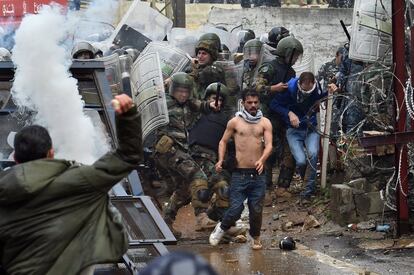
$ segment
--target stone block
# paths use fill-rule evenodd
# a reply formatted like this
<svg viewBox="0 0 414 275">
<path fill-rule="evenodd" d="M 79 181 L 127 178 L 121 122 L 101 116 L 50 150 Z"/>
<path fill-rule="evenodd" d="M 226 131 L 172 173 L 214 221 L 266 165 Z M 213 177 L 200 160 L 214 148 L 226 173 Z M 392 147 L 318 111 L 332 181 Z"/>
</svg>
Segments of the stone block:
<svg viewBox="0 0 414 275">
<path fill-rule="evenodd" d="M 360 194 L 354 194 L 354 199 L 356 208 L 356 212 L 358 216 L 359 216 L 361 220 L 366 220 L 376 215 L 381 215 L 384 209 L 384 202 L 381 200 L 379 191 L 374 191 L 376 192 L 371 192 Z M 386 211 L 389 208 L 385 208 Z"/>
<path fill-rule="evenodd" d="M 342 226 L 345 226 L 346 224 L 353 223 L 358 221 L 354 202 L 353 193 L 353 189 L 345 184 L 335 184 L 331 186 L 331 196 L 330 207 L 332 220 Z"/>
</svg>

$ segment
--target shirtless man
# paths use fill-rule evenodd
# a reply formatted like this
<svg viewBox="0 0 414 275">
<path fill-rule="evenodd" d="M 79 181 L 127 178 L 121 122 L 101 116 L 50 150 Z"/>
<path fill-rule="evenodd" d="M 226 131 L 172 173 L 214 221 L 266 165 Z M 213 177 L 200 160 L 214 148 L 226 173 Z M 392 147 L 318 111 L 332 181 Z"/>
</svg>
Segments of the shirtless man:
<svg viewBox="0 0 414 275">
<path fill-rule="evenodd" d="M 224 158 L 226 151 L 227 143 L 232 136 L 234 138 L 236 149 L 236 168 L 232 174 L 230 190 L 230 207 L 226 212 L 221 223 L 217 224 L 209 239 L 210 244 L 214 246 L 218 245 L 225 232 L 239 219 L 244 208 L 243 202 L 247 197 L 248 201 L 249 212 L 250 234 L 253 238 L 252 245 L 252 249 L 261 249 L 262 245 L 260 239 L 260 231 L 262 223 L 262 213 L 266 187 L 265 176 L 263 172 L 265 163 L 272 151 L 272 127 L 270 121 L 264 117 L 259 109 L 260 102 L 258 93 L 253 90 L 247 90 L 243 96 L 242 103 L 244 107 L 243 111 L 236 113 L 236 116 L 228 122 L 225 132 L 219 144 L 219 153 L 218 160 L 216 167 L 217 172 L 221 172 Z"/>
</svg>

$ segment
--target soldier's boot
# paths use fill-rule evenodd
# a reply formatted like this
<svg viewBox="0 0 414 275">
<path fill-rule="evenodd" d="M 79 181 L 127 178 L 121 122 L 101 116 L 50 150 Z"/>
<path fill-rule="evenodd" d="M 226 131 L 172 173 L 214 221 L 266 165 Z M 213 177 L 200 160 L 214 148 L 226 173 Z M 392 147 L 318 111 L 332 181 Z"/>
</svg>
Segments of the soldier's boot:
<svg viewBox="0 0 414 275">
<path fill-rule="evenodd" d="M 196 222 L 195 231 L 201 231 L 213 229 L 216 226 L 217 222 L 209 218 L 206 212 L 201 212 L 203 213 L 199 213 L 196 217 Z"/>
<path fill-rule="evenodd" d="M 200 231 L 210 229 L 215 227 L 216 222 L 210 219 L 206 213 L 211 196 L 211 192 L 208 188 L 208 184 L 207 180 L 203 179 L 196 179 L 191 182 L 190 186 L 192 199 L 192 205 L 195 211 L 196 219 L 196 226 L 195 230 Z"/>
<path fill-rule="evenodd" d="M 229 185 L 227 181 L 225 180 L 221 180 L 217 182 L 216 182 L 212 188 L 212 191 L 215 193 L 210 201 L 210 204 L 207 211 L 208 217 L 213 220 L 217 221 L 222 220 L 223 217 L 226 210 L 228 209 L 229 205 Z"/>
</svg>

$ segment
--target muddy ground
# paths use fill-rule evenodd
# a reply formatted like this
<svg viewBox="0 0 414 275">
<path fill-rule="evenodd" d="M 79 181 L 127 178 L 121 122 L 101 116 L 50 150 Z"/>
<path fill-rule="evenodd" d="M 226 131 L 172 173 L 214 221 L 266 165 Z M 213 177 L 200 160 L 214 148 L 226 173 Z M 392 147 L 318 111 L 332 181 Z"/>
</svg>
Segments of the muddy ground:
<svg viewBox="0 0 414 275">
<path fill-rule="evenodd" d="M 394 240 L 392 231 L 386 233 L 367 230 L 355 230 L 336 225 L 329 221 L 329 199 L 320 193 L 310 206 L 300 206 L 296 195 L 289 199 L 280 198 L 273 201 L 273 205 L 263 209 L 262 239 L 264 247 L 259 251 L 253 251 L 250 247 L 250 242 L 221 244 L 215 248 L 208 244 L 208 238 L 210 231 L 200 232 L 194 232 L 195 220 L 191 204 L 181 209 L 174 226 L 184 234 L 177 245 L 168 247 L 170 251 L 181 250 L 188 251 L 200 254 L 210 262 L 220 274 L 382 274 L 414 274 L 414 235 Z M 297 249 L 293 251 L 284 251 L 279 249 L 278 244 L 281 238 L 291 235 L 296 241 Z M 393 222 L 388 217 L 386 222 Z M 377 222 L 381 222 L 381 216 Z"/>
</svg>

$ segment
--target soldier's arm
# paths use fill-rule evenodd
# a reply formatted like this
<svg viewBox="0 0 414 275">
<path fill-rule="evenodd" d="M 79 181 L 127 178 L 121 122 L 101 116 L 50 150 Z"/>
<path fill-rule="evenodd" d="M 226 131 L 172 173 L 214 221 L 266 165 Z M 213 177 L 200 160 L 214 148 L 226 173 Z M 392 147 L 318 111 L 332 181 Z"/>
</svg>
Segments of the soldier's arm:
<svg viewBox="0 0 414 275">
<path fill-rule="evenodd" d="M 282 82 L 274 84 L 275 85 L 270 85 L 271 83 L 272 75 L 276 73 L 270 64 L 263 64 L 259 69 L 259 73 L 256 82 L 256 91 L 263 94 L 268 95 L 272 93 L 279 92 L 281 92 L 287 89 L 287 84 Z"/>
<path fill-rule="evenodd" d="M 189 106 L 192 111 L 206 114 L 210 113 L 213 109 L 213 107 L 211 101 L 207 101 L 195 99 L 191 99 L 189 102 Z"/>
<path fill-rule="evenodd" d="M 272 69 L 271 71 L 271 67 L 265 64 L 261 66 L 258 71 L 258 75 L 256 80 L 255 87 L 257 92 L 265 95 L 270 94 L 271 90 L 271 85 L 269 85 L 270 80 L 271 78 L 271 74 L 270 76 Z"/>
</svg>

